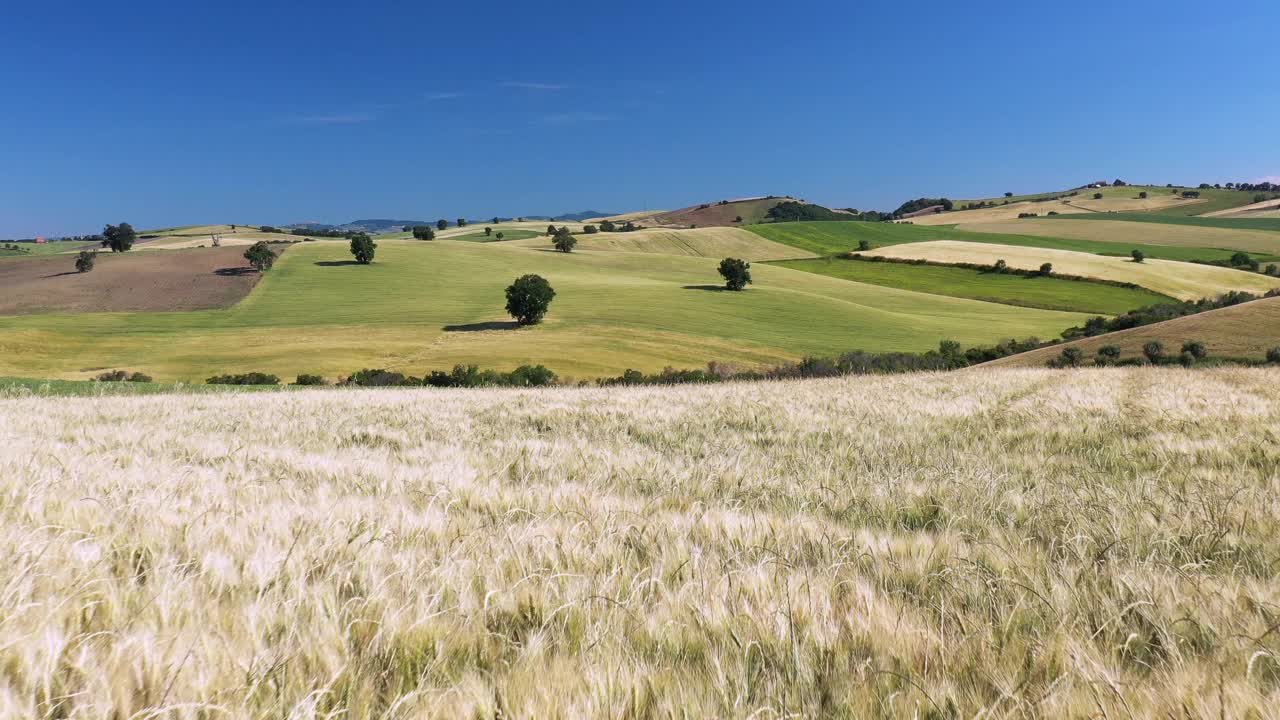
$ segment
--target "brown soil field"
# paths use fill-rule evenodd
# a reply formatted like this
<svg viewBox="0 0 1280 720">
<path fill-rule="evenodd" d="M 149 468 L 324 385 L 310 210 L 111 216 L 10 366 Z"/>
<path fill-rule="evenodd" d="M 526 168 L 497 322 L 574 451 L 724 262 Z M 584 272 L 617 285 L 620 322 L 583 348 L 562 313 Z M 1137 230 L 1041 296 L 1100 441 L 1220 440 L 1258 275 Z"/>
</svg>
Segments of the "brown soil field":
<svg viewBox="0 0 1280 720">
<path fill-rule="evenodd" d="M 1165 345 L 1165 353 L 1176 356 L 1184 342 L 1197 341 L 1205 343 L 1211 356 L 1234 358 L 1262 359 L 1270 348 L 1280 347 L 1280 298 L 1267 298 L 1260 300 L 1109 334 L 1078 340 L 1071 343 L 1041 349 L 1004 358 L 985 364 L 980 367 L 1041 367 L 1060 355 L 1063 347 L 1078 347 L 1084 352 L 1086 364 L 1091 364 L 1098 349 L 1105 345 L 1121 346 L 1123 359 L 1140 356 L 1145 343 L 1156 339 Z"/>
<path fill-rule="evenodd" d="M 246 296 L 261 277 L 249 268 L 243 257 L 243 247 L 216 248 L 121 254 L 99 253 L 94 271 L 83 274 L 76 272 L 72 255 L 60 255 L 0 262 L 0 315 L 55 313 L 144 311 L 180 311 L 228 307 Z M 288 246 L 276 246 L 277 253 Z"/>
</svg>

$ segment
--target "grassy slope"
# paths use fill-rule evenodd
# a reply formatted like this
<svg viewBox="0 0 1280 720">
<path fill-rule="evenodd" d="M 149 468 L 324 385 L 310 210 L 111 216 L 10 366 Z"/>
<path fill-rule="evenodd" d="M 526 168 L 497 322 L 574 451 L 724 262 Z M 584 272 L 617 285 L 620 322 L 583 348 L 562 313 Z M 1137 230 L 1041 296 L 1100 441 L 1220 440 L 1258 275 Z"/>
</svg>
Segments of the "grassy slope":
<svg viewBox="0 0 1280 720">
<path fill-rule="evenodd" d="M 1261 294 L 1280 286 L 1280 278 L 1220 267 L 1158 260 L 1136 263 L 1126 259 L 1059 250 L 949 241 L 937 241 L 891 247 L 869 253 L 900 258 L 919 258 L 939 262 L 991 264 L 1000 259 L 1006 260 L 1010 267 L 1033 270 L 1046 262 L 1052 263 L 1055 272 L 1137 284 L 1159 293 L 1184 300 L 1193 300 L 1237 290 Z"/>
<path fill-rule="evenodd" d="M 924 350 L 949 337 L 971 346 L 1013 336 L 1054 337 L 1086 316 L 997 305 L 858 284 L 778 267 L 754 267 L 756 285 L 741 294 L 702 289 L 720 282 L 714 259 L 621 253 L 553 253 L 495 243 L 385 241 L 373 266 L 351 266 L 345 246 L 317 242 L 294 246 L 248 298 L 230 310 L 206 312 L 27 316 L 0 320 L 6 351 L 0 358 L 0 374 L 33 377 L 83 378 L 107 367 L 143 371 L 162 380 L 198 380 L 215 373 L 260 370 L 288 378 L 305 371 L 334 377 L 361 367 L 383 366 L 418 373 L 463 362 L 505 369 L 526 363 L 542 363 L 567 376 L 615 374 L 628 367 L 655 371 L 666 365 L 697 366 L 711 360 L 766 363 L 849 350 Z M 546 276 L 559 293 L 543 326 L 476 332 L 507 320 L 502 289 L 518 275 L 533 272 Z"/>
<path fill-rule="evenodd" d="M 715 227 L 707 228 L 675 230 L 651 229 L 625 233 L 601 233 L 577 236 L 576 250 L 651 253 L 713 258 L 737 257 L 751 261 L 812 257 L 813 254 L 789 245 L 768 240 L 759 235 L 740 228 Z M 551 248 L 550 238 L 523 241 L 517 244 L 527 247 Z"/>
<path fill-rule="evenodd" d="M 859 241 L 866 239 L 873 248 L 904 243 L 952 240 L 1055 249 L 1128 257 L 1130 249 L 1140 249 L 1150 258 L 1182 261 L 1201 260 L 1226 260 L 1233 254 L 1232 250 L 1219 248 L 1167 246 L 1151 244 L 1126 244 L 1122 247 L 1107 241 L 1049 237 L 1029 234 L 983 233 L 944 227 L 862 222 L 808 222 L 758 225 L 747 229 L 764 237 L 810 251 L 819 255 L 835 255 L 857 250 Z M 1017 226 L 1002 225 L 1001 229 L 1016 230 Z M 1024 220 L 1018 223 L 1036 222 Z"/>
<path fill-rule="evenodd" d="M 449 237 L 450 240 L 472 242 L 496 242 L 500 240 L 496 237 L 499 232 L 503 234 L 502 242 L 534 238 L 545 235 L 545 231 L 539 232 L 534 230 L 506 229 L 499 227 L 490 235 L 486 235 L 482 228 L 472 232 Z"/>
<path fill-rule="evenodd" d="M 510 717 L 515 718 L 1269 718 L 1280 705 L 1275 633 L 1280 537 L 1280 372 L 1256 370 L 974 371 L 960 373 L 691 387 L 477 391 L 404 390 L 119 399 L 16 399 L 0 401 L 0 544 L 6 714 L 14 718 L 275 718 L 287 716 L 340 718 Z"/>
<path fill-rule="evenodd" d="M 781 261 L 772 264 L 853 281 L 935 294 L 1038 308 L 1112 315 L 1162 302 L 1169 302 L 1170 298 L 1147 290 L 1127 288 L 1048 277 L 1027 277 L 1005 274 L 987 273 L 962 268 L 919 266 L 825 258 L 812 260 Z"/>
<path fill-rule="evenodd" d="M 1071 343 L 1004 358 L 987 365 L 1018 367 L 1042 366 L 1060 354 L 1063 347 L 1072 346 L 1081 348 L 1090 362 L 1100 346 L 1119 345 L 1125 358 L 1141 356 L 1143 345 L 1153 340 L 1163 342 L 1167 353 L 1176 355 L 1184 342 L 1197 341 L 1205 343 L 1211 355 L 1221 357 L 1258 360 L 1263 359 L 1268 349 L 1280 347 L 1280 298 L 1267 298 L 1261 300 L 1110 334 L 1076 341 Z"/>
<path fill-rule="evenodd" d="M 1280 255 L 1280 232 L 1251 229 L 1237 229 L 1209 226 L 1195 226 L 1178 223 L 1128 222 L 1110 219 L 1081 222 L 1037 218 L 1002 222 L 974 224 L 965 227 L 976 232 L 999 234 L 1008 232 L 1026 236 L 1044 236 L 1112 243 L 1119 246 L 1126 253 L 1138 244 L 1196 248 L 1218 248 L 1225 252 L 1243 251 L 1265 257 Z"/>
<path fill-rule="evenodd" d="M 1109 207 L 1108 203 L 1124 204 L 1125 200 L 1136 199 L 1140 192 L 1146 191 L 1151 199 L 1179 196 L 1185 190 L 1192 190 L 1202 193 L 1198 202 L 1151 209 L 1150 214 L 1181 216 L 1192 216 L 1239 207 L 1250 204 L 1255 193 L 1230 190 L 1183 188 L 1169 188 L 1162 186 L 1129 185 L 1121 187 L 1109 187 L 1097 189 L 1076 189 L 1077 195 L 1062 199 L 1085 207 L 1104 212 L 1118 207 Z M 1001 197 L 954 201 L 957 207 L 981 201 L 1002 203 L 1007 199 L 1011 204 L 1023 200 L 1033 200 L 1065 196 L 1074 191 L 1069 190 L 1056 192 L 1017 196 L 1010 198 Z M 1035 203 L 1047 212 L 1057 201 Z M 1102 193 L 1103 201 L 1093 201 L 1094 193 Z M 949 215 L 958 218 L 963 217 L 963 213 L 958 211 Z M 954 222 L 964 222 L 958 219 Z"/>
<path fill-rule="evenodd" d="M 1081 214 L 1053 216 L 1053 220 L 1078 220 L 1138 222 L 1240 230 L 1280 231 L 1280 219 L 1268 218 L 1239 218 L 1182 216 L 1145 213 L 1110 213 L 1108 214 Z"/>
</svg>

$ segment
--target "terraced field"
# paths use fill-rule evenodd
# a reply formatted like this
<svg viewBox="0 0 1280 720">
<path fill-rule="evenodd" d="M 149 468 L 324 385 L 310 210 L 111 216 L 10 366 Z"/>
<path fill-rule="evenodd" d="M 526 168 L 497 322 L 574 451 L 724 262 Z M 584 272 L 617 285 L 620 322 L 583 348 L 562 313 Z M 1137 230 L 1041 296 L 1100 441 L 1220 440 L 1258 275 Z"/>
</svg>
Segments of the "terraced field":
<svg viewBox="0 0 1280 720">
<path fill-rule="evenodd" d="M 162 381 L 202 379 L 215 373 L 261 371 L 289 377 L 305 371 L 335 377 L 363 367 L 386 367 L 418 374 L 464 362 L 505 370 L 527 363 L 541 363 L 566 376 L 615 375 L 629 367 L 655 372 L 665 366 L 696 367 L 715 360 L 754 365 L 794 360 L 804 354 L 828 355 L 853 349 L 925 351 L 947 337 L 967 345 L 988 344 L 1009 336 L 1050 338 L 1086 319 L 1086 315 L 1007 306 L 868 285 L 767 265 L 754 266 L 755 284 L 743 293 L 721 292 L 716 259 L 622 252 L 546 252 L 505 243 L 381 241 L 373 266 L 354 266 L 343 243 L 295 244 L 249 297 L 230 309 L 194 312 L 39 315 L 0 319 L 0 375 L 75 379 L 88 377 L 107 367 L 143 371 Z M 545 275 L 558 292 L 544 325 L 516 330 L 504 311 L 503 287 L 525 272 Z"/>
<path fill-rule="evenodd" d="M 954 263 L 992 264 L 999 259 L 1005 260 L 1010 267 L 1032 270 L 1047 262 L 1052 263 L 1054 272 L 1136 284 L 1158 293 L 1185 300 L 1193 300 L 1237 290 L 1261 294 L 1280 286 L 1280 278 L 1219 267 L 1158 260 L 1135 263 L 1128 259 L 1049 249 L 952 241 L 929 242 L 899 245 L 872 251 L 865 254 L 899 258 L 922 259 L 935 262 Z"/>
</svg>

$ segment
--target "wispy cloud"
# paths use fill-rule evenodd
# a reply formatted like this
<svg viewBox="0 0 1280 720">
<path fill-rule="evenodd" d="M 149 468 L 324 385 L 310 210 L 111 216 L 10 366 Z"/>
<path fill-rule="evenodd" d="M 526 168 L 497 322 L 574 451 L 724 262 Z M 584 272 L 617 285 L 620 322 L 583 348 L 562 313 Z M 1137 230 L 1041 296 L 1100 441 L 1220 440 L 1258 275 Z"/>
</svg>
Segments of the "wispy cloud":
<svg viewBox="0 0 1280 720">
<path fill-rule="evenodd" d="M 425 94 L 424 98 L 429 101 L 439 101 L 460 98 L 464 96 L 464 93 L 460 92 L 433 92 Z"/>
<path fill-rule="evenodd" d="M 500 84 L 502 87 L 533 90 L 540 90 L 549 91 L 566 89 L 568 86 L 560 84 L 533 82 L 507 81 Z"/>
<path fill-rule="evenodd" d="M 311 125 L 348 125 L 368 122 L 374 120 L 374 115 L 366 112 L 350 113 L 319 114 L 295 116 L 287 119 L 290 124 Z"/>
<path fill-rule="evenodd" d="M 610 115 L 587 111 L 577 111 L 542 115 L 537 120 L 543 124 L 550 125 L 563 126 L 602 122 L 610 119 Z"/>
</svg>

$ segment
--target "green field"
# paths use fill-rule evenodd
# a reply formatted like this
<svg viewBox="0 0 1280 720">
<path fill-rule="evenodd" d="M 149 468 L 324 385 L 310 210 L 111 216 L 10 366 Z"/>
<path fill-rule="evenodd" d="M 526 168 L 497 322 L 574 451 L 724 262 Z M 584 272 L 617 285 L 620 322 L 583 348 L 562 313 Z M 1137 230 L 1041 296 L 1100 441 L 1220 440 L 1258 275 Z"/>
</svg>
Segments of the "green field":
<svg viewBox="0 0 1280 720">
<path fill-rule="evenodd" d="M 502 241 L 508 241 L 529 239 L 541 236 L 545 236 L 545 232 L 541 232 L 530 230 L 513 229 L 509 230 L 498 228 L 493 231 L 492 235 L 486 235 L 482 229 L 471 233 L 451 236 L 447 239 L 454 241 L 477 242 L 499 242 L 498 233 L 503 233 Z"/>
<path fill-rule="evenodd" d="M 1141 307 L 1173 301 L 1170 297 L 1146 290 L 1050 277 L 1033 277 L 985 272 L 961 268 L 824 258 L 812 260 L 783 260 L 772 264 L 852 281 L 921 292 L 1029 307 L 1107 315 L 1115 315 Z"/>
<path fill-rule="evenodd" d="M 83 379 L 109 368 L 145 372 L 162 381 L 197 381 L 216 373 L 264 371 L 289 379 L 302 372 L 337 377 L 363 367 L 385 367 L 415 374 L 464 362 L 499 369 L 540 362 L 564 376 L 587 377 L 616 374 L 629 367 L 653 372 L 665 366 L 694 367 L 713 360 L 755 365 L 791 361 L 805 354 L 828 355 L 853 349 L 918 351 L 932 348 L 944 337 L 972 346 L 1014 336 L 1052 338 L 1087 316 L 1016 307 L 873 286 L 757 263 L 754 285 L 742 293 L 721 292 L 716 259 L 624 253 L 557 253 L 496 243 L 383 241 L 373 266 L 356 266 L 341 243 L 299 244 L 286 253 L 248 298 L 230 309 L 200 312 L 33 315 L 0 319 L 1 375 Z M 524 272 L 545 275 L 559 293 L 543 325 L 514 329 L 504 310 L 503 288 Z"/>
<path fill-rule="evenodd" d="M 25 242 L 21 243 L 4 242 L 0 240 L 0 258 L 22 258 L 51 255 L 73 251 L 90 244 L 81 241 L 53 241 L 41 244 Z M 17 245 L 23 250 L 15 251 L 7 250 L 2 246 L 6 244 Z"/>
<path fill-rule="evenodd" d="M 885 223 L 849 222 L 803 222 L 751 226 L 747 229 L 769 239 L 826 256 L 857 251 L 859 241 L 866 239 L 873 248 L 917 242 L 952 240 L 1055 249 L 1114 256 L 1128 256 L 1132 249 L 1142 250 L 1149 258 L 1183 261 L 1208 261 L 1229 259 L 1235 250 L 1209 247 L 1170 246 L 1145 243 L 1134 243 L 1118 246 L 1115 242 L 1030 235 L 978 232 L 958 230 L 951 226 L 925 226 Z M 1000 224 L 1013 230 L 1017 226 Z M 1022 223 L 1037 221 L 1016 221 Z"/>
<path fill-rule="evenodd" d="M 0 398 L 36 396 L 45 397 L 100 397 L 133 396 L 185 393 L 227 393 L 277 391 L 297 388 L 293 386 L 236 386 L 183 383 L 99 382 L 89 380 L 53 380 L 22 378 L 0 377 Z M 282 382 L 291 382 L 294 378 L 282 378 Z"/>
</svg>

